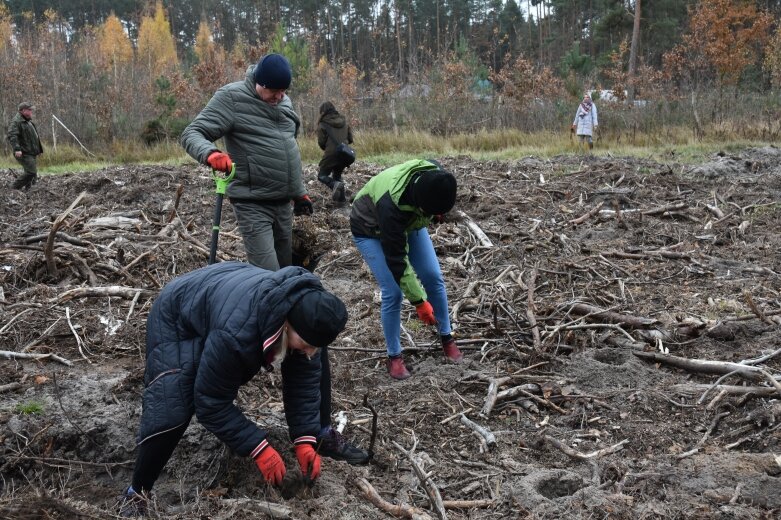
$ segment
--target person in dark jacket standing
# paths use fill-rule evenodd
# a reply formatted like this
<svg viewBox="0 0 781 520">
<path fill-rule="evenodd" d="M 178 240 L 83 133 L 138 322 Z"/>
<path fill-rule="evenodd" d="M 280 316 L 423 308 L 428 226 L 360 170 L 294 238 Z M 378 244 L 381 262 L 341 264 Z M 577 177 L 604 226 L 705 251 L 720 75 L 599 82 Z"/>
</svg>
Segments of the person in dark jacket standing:
<svg viewBox="0 0 781 520">
<path fill-rule="evenodd" d="M 324 153 L 319 165 L 318 179 L 332 190 L 332 199 L 338 203 L 342 203 L 346 200 L 344 183 L 342 181 L 342 176 L 345 166 L 336 153 L 337 146 L 342 143 L 353 144 L 353 137 L 351 129 L 343 115 L 338 112 L 332 102 L 326 101 L 319 107 L 319 114 L 317 136 L 318 145 Z"/>
<path fill-rule="evenodd" d="M 350 215 L 350 227 L 357 247 L 379 284 L 381 291 L 381 319 L 388 356 L 387 366 L 390 376 L 395 379 L 406 379 L 411 375 L 404 362 L 400 343 L 401 307 L 403 295 L 415 306 L 418 317 L 427 325 L 437 325 L 445 357 L 451 362 L 460 363 L 463 357 L 453 337 L 449 319 L 447 295 L 440 267 L 427 228 L 433 218 L 449 211 L 455 204 L 457 185 L 455 177 L 433 160 L 411 160 L 384 170 L 372 178 L 356 195 Z"/>
<path fill-rule="evenodd" d="M 37 156 L 43 153 L 43 148 L 35 125 L 32 120 L 32 115 L 35 108 L 30 102 L 21 102 L 18 107 L 18 113 L 12 118 L 7 131 L 7 139 L 13 150 L 15 159 L 20 163 L 23 169 L 23 174 L 16 178 L 12 186 L 13 189 L 29 189 L 37 180 Z"/>
<path fill-rule="evenodd" d="M 236 168 L 234 179 L 227 188 L 227 194 L 233 206 L 249 262 L 264 269 L 275 270 L 292 264 L 292 215 L 312 214 L 313 206 L 302 180 L 302 168 L 300 152 L 296 139 L 301 123 L 286 92 L 292 82 L 292 70 L 287 58 L 278 54 L 268 54 L 248 70 L 245 79 L 222 87 L 214 95 L 205 107 L 183 132 L 181 142 L 188 154 L 199 162 L 219 171 L 230 172 L 234 163 Z M 219 150 L 213 143 L 222 137 L 226 151 Z"/>
<path fill-rule="evenodd" d="M 131 485 L 125 492 L 119 512 L 123 515 L 143 514 L 147 496 L 173 452 L 193 416 L 238 455 L 252 458 L 267 482 L 278 486 L 287 472 L 282 457 L 268 442 L 266 432 L 243 414 L 234 402 L 240 387 L 249 382 L 262 368 L 268 371 L 281 362 L 283 404 L 289 432 L 302 473 L 313 479 L 319 476 L 321 465 L 320 454 L 327 456 L 334 447 L 334 436 L 340 435 L 330 427 L 330 395 L 321 395 L 320 382 L 327 368 L 321 361 L 329 345 L 344 328 L 347 318 L 345 306 L 339 298 L 324 289 L 318 277 L 299 267 L 289 267 L 273 272 L 240 262 L 222 262 L 190 272 L 175 279 L 165 286 L 156 300 L 148 317 L 142 417 L 137 439 L 138 451 Z M 329 430 L 324 440 L 324 426 Z"/>
</svg>

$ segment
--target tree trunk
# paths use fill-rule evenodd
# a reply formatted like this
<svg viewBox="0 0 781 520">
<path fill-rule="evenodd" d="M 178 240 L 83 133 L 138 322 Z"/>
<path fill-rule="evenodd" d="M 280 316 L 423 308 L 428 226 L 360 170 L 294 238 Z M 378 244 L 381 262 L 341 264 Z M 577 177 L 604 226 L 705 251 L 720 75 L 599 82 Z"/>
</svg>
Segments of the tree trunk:
<svg viewBox="0 0 781 520">
<path fill-rule="evenodd" d="M 635 8 L 633 30 L 630 52 L 628 72 L 628 93 L 627 100 L 630 106 L 634 103 L 635 95 L 636 66 L 637 62 L 637 53 L 639 44 L 640 34 L 641 6 L 641 0 L 635 0 Z"/>
</svg>

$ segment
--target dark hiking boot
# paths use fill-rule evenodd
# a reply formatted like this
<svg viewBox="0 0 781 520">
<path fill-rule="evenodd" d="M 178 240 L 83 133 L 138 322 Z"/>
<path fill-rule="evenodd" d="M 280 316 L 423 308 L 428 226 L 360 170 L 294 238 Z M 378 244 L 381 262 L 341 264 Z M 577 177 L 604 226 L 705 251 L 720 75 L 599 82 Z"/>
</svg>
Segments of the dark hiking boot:
<svg viewBox="0 0 781 520">
<path fill-rule="evenodd" d="M 457 346 L 454 339 L 450 339 L 443 344 L 443 348 L 444 354 L 448 361 L 455 363 L 461 363 L 463 360 L 463 355 L 460 350 Z"/>
<path fill-rule="evenodd" d="M 147 499 L 142 495 L 128 488 L 122 495 L 119 500 L 118 516 L 122 518 L 144 518 L 147 514 Z"/>
<path fill-rule="evenodd" d="M 359 465 L 366 464 L 369 460 L 369 456 L 367 452 L 349 443 L 346 438 L 335 429 L 331 427 L 326 434 L 318 438 L 319 448 L 319 455 L 333 459 L 344 461 L 351 465 Z"/>
<path fill-rule="evenodd" d="M 406 367 L 403 359 L 400 355 L 396 357 L 390 357 L 387 361 L 388 372 L 392 378 L 399 380 L 403 380 L 409 378 L 411 374 Z"/>
<path fill-rule="evenodd" d="M 344 183 L 340 181 L 335 181 L 333 187 L 332 200 L 337 203 L 344 203 L 346 200 Z"/>
</svg>

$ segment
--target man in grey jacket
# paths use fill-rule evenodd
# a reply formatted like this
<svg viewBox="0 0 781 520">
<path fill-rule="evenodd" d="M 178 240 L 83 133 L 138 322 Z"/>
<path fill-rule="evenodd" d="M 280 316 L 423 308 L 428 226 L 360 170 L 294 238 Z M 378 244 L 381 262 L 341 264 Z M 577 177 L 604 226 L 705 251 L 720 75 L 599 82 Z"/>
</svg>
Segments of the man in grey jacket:
<svg viewBox="0 0 781 520">
<path fill-rule="evenodd" d="M 199 162 L 228 173 L 235 164 L 235 177 L 227 189 L 243 238 L 248 261 L 261 268 L 275 270 L 292 264 L 292 215 L 312 214 L 313 207 L 302 180 L 302 166 L 300 152 L 296 139 L 301 123 L 286 92 L 292 81 L 292 70 L 287 58 L 278 54 L 268 54 L 248 70 L 244 80 L 228 84 L 219 89 L 200 113 L 182 133 L 181 142 L 187 153 Z M 219 150 L 213 143 L 221 137 L 226 151 Z"/>
</svg>

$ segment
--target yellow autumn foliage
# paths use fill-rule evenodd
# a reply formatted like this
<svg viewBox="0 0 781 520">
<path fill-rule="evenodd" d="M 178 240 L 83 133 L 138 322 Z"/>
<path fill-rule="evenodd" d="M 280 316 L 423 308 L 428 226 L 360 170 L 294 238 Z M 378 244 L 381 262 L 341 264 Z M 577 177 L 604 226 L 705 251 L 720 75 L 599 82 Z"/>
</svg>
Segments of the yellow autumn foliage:
<svg viewBox="0 0 781 520">
<path fill-rule="evenodd" d="M 10 43 L 12 32 L 11 19 L 6 4 L 0 4 L 0 51 L 4 50 Z"/>
<path fill-rule="evenodd" d="M 215 45 L 212 39 L 212 34 L 207 22 L 202 19 L 199 24 L 198 32 L 197 32 L 195 44 L 195 53 L 199 60 L 200 61 L 204 61 L 214 50 Z"/>
<path fill-rule="evenodd" d="M 98 47 L 103 63 L 109 66 L 113 66 L 128 63 L 132 60 L 133 54 L 133 50 L 131 42 L 118 17 L 112 13 L 100 27 L 98 33 Z"/>
<path fill-rule="evenodd" d="M 140 23 L 138 41 L 138 52 L 140 61 L 148 67 L 151 79 L 156 78 L 167 70 L 175 68 L 178 64 L 174 39 L 171 32 L 171 28 L 161 1 L 157 1 L 153 17 L 143 16 Z"/>
</svg>

